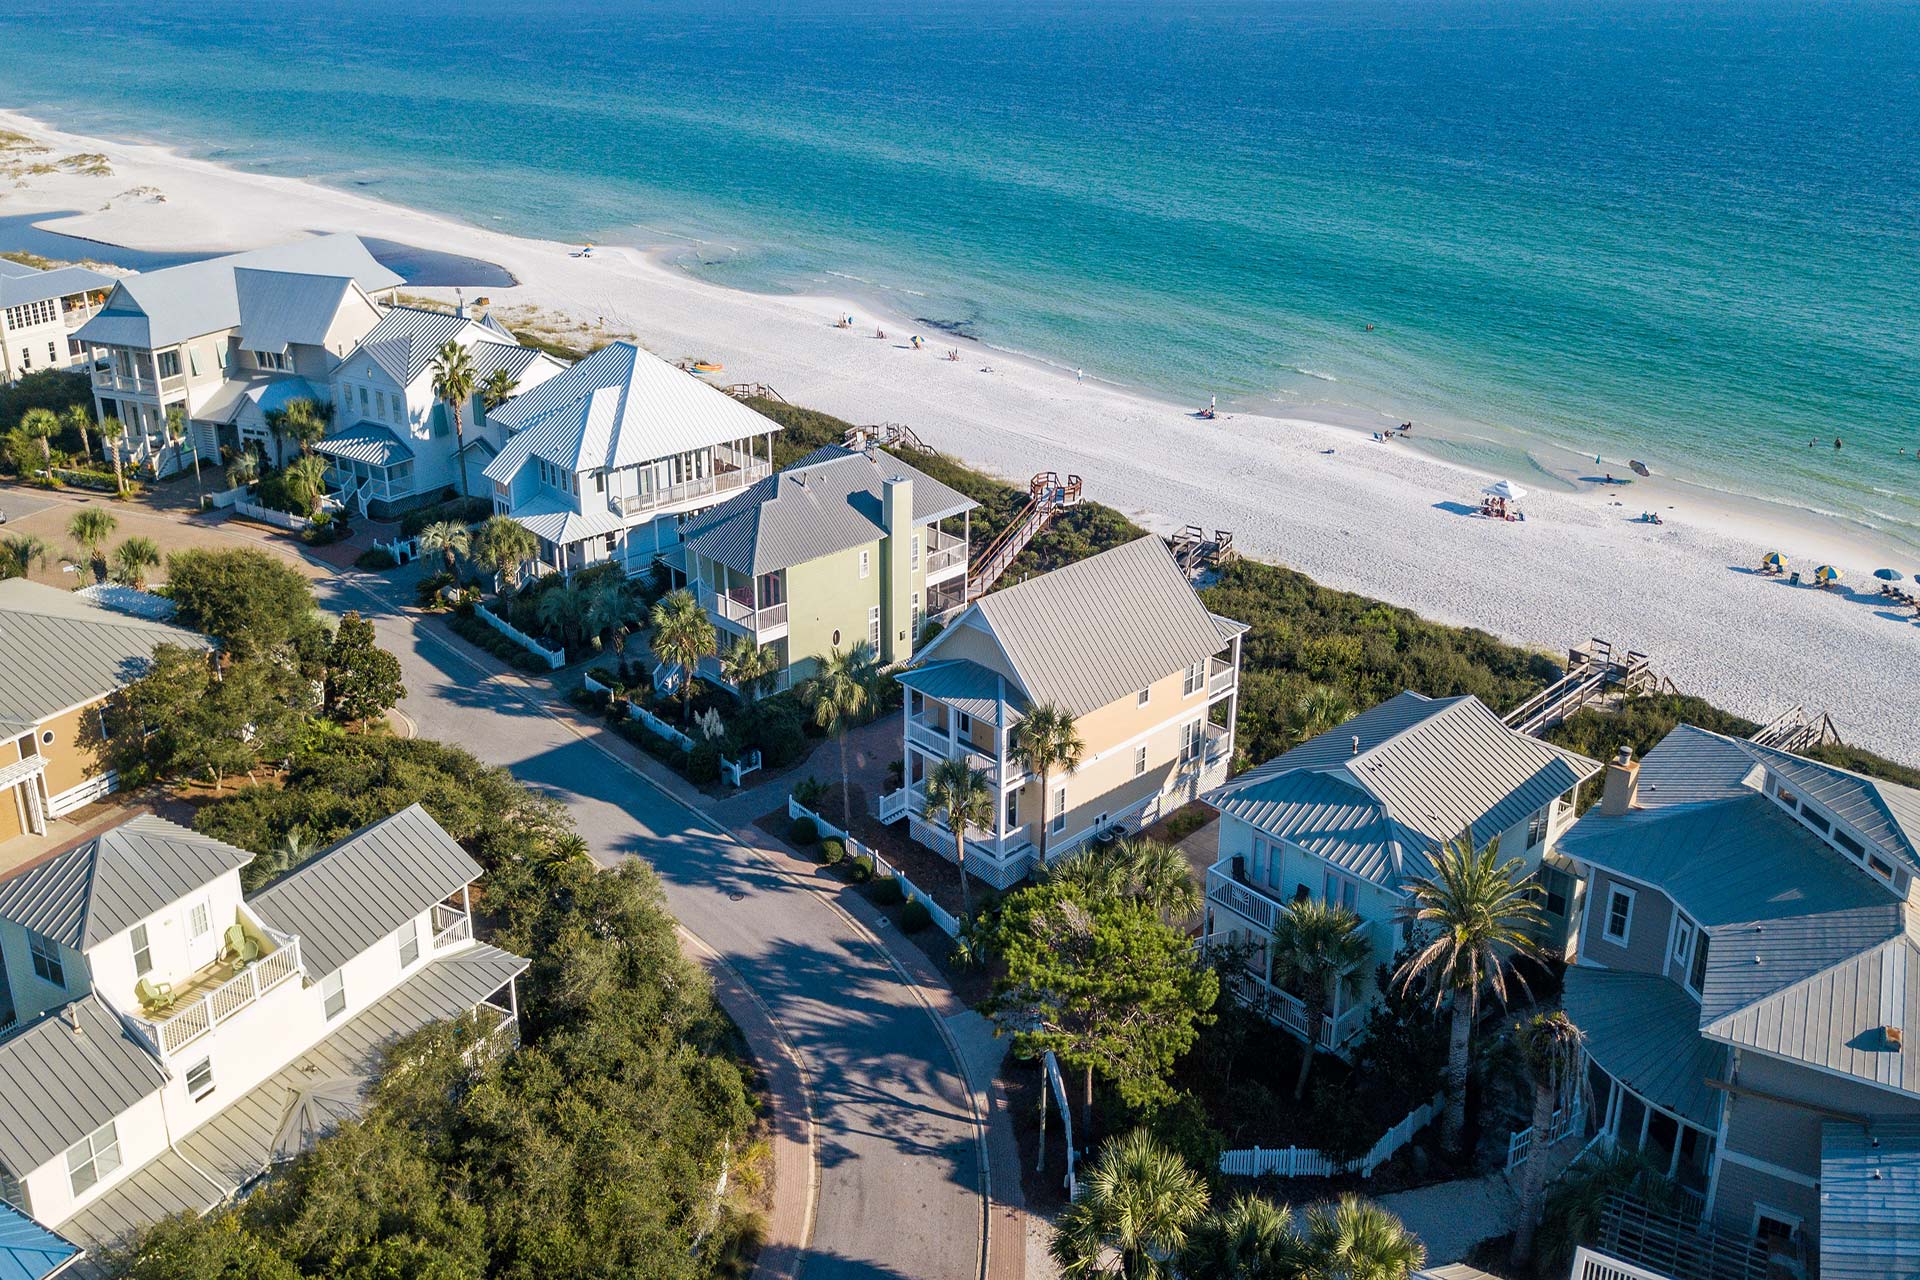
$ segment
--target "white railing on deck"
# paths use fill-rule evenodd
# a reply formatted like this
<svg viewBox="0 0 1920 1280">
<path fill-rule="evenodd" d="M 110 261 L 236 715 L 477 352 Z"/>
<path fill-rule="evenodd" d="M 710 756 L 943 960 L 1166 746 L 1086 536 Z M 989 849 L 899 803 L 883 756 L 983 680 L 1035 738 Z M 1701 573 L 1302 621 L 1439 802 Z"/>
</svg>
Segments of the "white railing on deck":
<svg viewBox="0 0 1920 1280">
<path fill-rule="evenodd" d="M 1546 1144 L 1550 1148 L 1582 1128 L 1584 1123 L 1584 1101 L 1577 1098 L 1571 1108 L 1563 1107 L 1554 1111 L 1550 1120 Z M 1522 1166 L 1533 1153 L 1535 1135 L 1533 1126 L 1510 1133 L 1506 1170 L 1510 1173 Z"/>
<path fill-rule="evenodd" d="M 467 912 L 446 903 L 436 903 L 432 909 L 433 947 L 439 949 L 470 939 L 472 935 L 471 920 Z"/>
<path fill-rule="evenodd" d="M 1233 1176 L 1326 1177 L 1355 1172 L 1368 1178 L 1402 1148 L 1438 1114 L 1444 1102 L 1444 1095 L 1437 1095 L 1433 1100 L 1418 1107 L 1382 1135 L 1364 1156 L 1346 1163 L 1332 1160 L 1317 1149 L 1291 1147 L 1280 1149 L 1251 1148 L 1222 1152 L 1219 1172 Z"/>
<path fill-rule="evenodd" d="M 1207 880 L 1207 896 L 1209 900 L 1231 910 L 1256 925 L 1264 933 L 1271 933 L 1278 915 L 1282 908 L 1276 900 L 1235 879 L 1217 866 L 1209 869 Z"/>
<path fill-rule="evenodd" d="M 881 795 L 877 803 L 877 816 L 882 823 L 889 825 L 907 816 L 910 810 L 910 791 L 904 786 L 897 790 Z"/>
<path fill-rule="evenodd" d="M 1582 1246 L 1577 1247 L 1570 1280 L 1670 1280 L 1668 1276 L 1620 1260 L 1599 1251 Z"/>
<path fill-rule="evenodd" d="M 298 938 L 293 938 L 258 960 L 220 986 L 178 1007 L 164 1020 L 148 1022 L 155 1030 L 157 1043 L 163 1054 L 170 1056 L 223 1021 L 230 1018 L 280 984 L 301 971 Z"/>
</svg>

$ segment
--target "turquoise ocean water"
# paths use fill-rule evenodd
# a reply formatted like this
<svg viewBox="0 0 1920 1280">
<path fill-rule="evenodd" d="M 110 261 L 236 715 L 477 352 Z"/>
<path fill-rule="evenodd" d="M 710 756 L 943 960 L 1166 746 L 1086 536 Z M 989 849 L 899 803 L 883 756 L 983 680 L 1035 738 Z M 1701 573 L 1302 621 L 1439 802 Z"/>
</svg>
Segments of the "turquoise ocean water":
<svg viewBox="0 0 1920 1280">
<path fill-rule="evenodd" d="M 576 0 L 269 0 L 19 0 L 0 8 L 0 102 L 78 129 L 163 140 L 238 166 L 316 178 L 513 232 L 674 245 L 685 268 L 740 288 L 849 290 L 980 339 L 1192 401 L 1370 410 L 1449 426 L 1459 455 L 1521 473 L 1547 443 L 1848 517 L 1920 547 L 1920 7 L 1877 0 L 888 0 Z"/>
</svg>

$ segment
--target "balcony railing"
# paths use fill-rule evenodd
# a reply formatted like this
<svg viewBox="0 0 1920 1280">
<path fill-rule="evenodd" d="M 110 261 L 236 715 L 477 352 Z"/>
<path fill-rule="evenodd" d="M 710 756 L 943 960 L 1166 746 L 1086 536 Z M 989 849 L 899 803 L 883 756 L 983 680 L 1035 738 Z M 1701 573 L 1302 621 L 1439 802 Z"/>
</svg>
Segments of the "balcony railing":
<svg viewBox="0 0 1920 1280">
<path fill-rule="evenodd" d="M 1303 1040 L 1307 1039 L 1308 1010 L 1300 999 L 1256 973 L 1244 972 L 1235 981 L 1241 997 L 1261 1010 L 1268 1019 Z M 1315 1043 L 1322 1050 L 1337 1053 L 1364 1028 L 1368 1008 L 1363 1004 L 1357 1004 L 1334 1015 L 1322 1015 Z"/>
<path fill-rule="evenodd" d="M 926 555 L 926 573 L 930 576 L 953 567 L 965 565 L 968 546 L 966 539 L 936 532 L 931 533 Z"/>
<path fill-rule="evenodd" d="M 1208 870 L 1207 895 L 1209 900 L 1233 911 L 1259 928 L 1263 934 L 1270 934 L 1282 907 L 1279 901 L 1233 877 L 1219 865 Z"/>
<path fill-rule="evenodd" d="M 298 937 L 286 937 L 280 945 L 220 985 L 176 1007 L 163 1019 L 142 1019 L 152 1031 L 156 1043 L 164 1056 L 171 1056 L 224 1021 L 228 1020 L 269 992 L 302 972 Z"/>
<path fill-rule="evenodd" d="M 764 633 L 786 625 L 788 621 L 788 605 L 784 602 L 755 605 L 750 588 L 737 588 L 723 592 L 704 582 L 697 584 L 697 595 L 703 607 L 717 618 L 756 634 Z"/>
<path fill-rule="evenodd" d="M 1221 694 L 1233 688 L 1236 681 L 1236 668 L 1231 662 L 1212 657 L 1209 664 L 1208 692 L 1210 696 Z"/>
<path fill-rule="evenodd" d="M 1009 758 L 1003 772 L 996 760 L 966 738 L 950 739 L 945 729 L 921 718 L 909 716 L 907 723 L 907 738 L 910 743 L 942 759 L 965 757 L 974 768 L 986 774 L 989 781 L 1005 787 L 1027 777 L 1027 769 L 1018 760 Z"/>
<path fill-rule="evenodd" d="M 433 907 L 432 914 L 433 935 L 432 946 L 437 950 L 469 940 L 472 935 L 471 918 L 466 911 L 446 903 L 438 903 Z"/>
<path fill-rule="evenodd" d="M 609 499 L 610 507 L 618 514 L 634 515 L 716 494 L 733 492 L 764 478 L 771 473 L 770 464 L 763 461 L 747 464 L 704 477 L 672 485 L 641 495 L 631 495 Z"/>
</svg>

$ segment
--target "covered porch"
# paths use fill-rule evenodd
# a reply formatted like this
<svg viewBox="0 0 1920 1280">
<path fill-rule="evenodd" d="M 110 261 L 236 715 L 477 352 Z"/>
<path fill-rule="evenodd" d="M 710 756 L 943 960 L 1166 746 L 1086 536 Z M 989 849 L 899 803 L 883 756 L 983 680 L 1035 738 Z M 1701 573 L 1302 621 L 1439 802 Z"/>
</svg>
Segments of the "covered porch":
<svg viewBox="0 0 1920 1280">
<path fill-rule="evenodd" d="M 1027 704 L 1024 695 L 993 671 L 969 661 L 939 662 L 900 674 L 900 683 L 908 690 L 903 703 L 904 786 L 879 799 L 880 817 L 887 822 L 908 818 L 910 834 L 917 842 L 951 860 L 954 854 L 952 829 L 925 810 L 928 779 L 943 760 L 960 759 L 982 774 L 995 800 L 990 826 L 967 831 L 968 861 L 980 877 L 1002 889 L 1024 877 L 1037 855 L 1029 822 L 1022 819 L 1022 794 L 1032 775 L 1012 754 L 1011 735 Z"/>
<path fill-rule="evenodd" d="M 357 506 L 363 514 L 379 519 L 415 496 L 415 450 L 384 425 L 363 420 L 313 445 L 313 451 L 328 459 L 327 481 L 341 502 L 349 507 Z"/>
<path fill-rule="evenodd" d="M 1300 997 L 1275 980 L 1272 936 L 1284 907 L 1280 900 L 1247 882 L 1235 859 L 1217 864 L 1207 871 L 1205 942 L 1209 951 L 1232 948 L 1239 952 L 1243 962 L 1235 980 L 1239 996 L 1302 1041 L 1309 1040 L 1309 1012 Z M 1365 974 L 1356 974 L 1349 982 L 1337 984 L 1331 1008 L 1311 1037 L 1316 1047 L 1341 1055 L 1363 1028 L 1371 1002 L 1367 999 Z"/>
</svg>

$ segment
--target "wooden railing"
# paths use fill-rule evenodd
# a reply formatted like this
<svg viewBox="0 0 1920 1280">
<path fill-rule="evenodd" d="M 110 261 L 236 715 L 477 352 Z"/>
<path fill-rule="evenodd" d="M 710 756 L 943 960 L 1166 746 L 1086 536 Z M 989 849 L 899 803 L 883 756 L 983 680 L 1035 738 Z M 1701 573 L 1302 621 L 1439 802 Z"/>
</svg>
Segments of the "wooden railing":
<svg viewBox="0 0 1920 1280">
<path fill-rule="evenodd" d="M 992 541 L 970 569 L 968 575 L 968 595 L 970 599 L 984 594 L 1059 511 L 1078 505 L 1082 491 L 1082 481 L 1078 475 L 1069 475 L 1064 485 L 1056 472 L 1042 472 L 1031 479 L 1029 502 L 1019 515 Z"/>
</svg>

